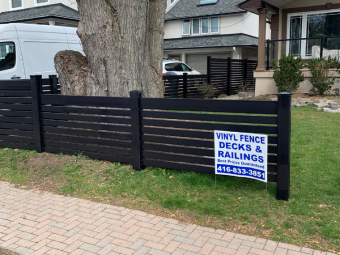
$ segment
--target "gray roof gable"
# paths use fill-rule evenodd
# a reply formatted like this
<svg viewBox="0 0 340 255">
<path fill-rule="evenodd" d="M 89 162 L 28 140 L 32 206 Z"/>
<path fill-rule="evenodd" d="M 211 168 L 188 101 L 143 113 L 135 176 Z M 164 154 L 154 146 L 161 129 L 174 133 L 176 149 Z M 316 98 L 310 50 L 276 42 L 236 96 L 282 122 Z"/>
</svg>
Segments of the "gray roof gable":
<svg viewBox="0 0 340 255">
<path fill-rule="evenodd" d="M 215 4 L 199 5 L 200 0 L 180 0 L 166 13 L 165 20 L 171 20 L 182 19 L 192 17 L 210 16 L 217 15 L 237 13 L 246 12 L 236 6 L 245 0 L 220 0 Z"/>
<path fill-rule="evenodd" d="M 20 10 L 5 12 L 0 13 L 0 23 L 6 23 L 23 21 L 36 19 L 47 18 L 58 18 L 79 21 L 79 12 L 63 4 L 59 3 L 58 4 L 46 5 L 47 6 L 34 7 Z"/>
</svg>

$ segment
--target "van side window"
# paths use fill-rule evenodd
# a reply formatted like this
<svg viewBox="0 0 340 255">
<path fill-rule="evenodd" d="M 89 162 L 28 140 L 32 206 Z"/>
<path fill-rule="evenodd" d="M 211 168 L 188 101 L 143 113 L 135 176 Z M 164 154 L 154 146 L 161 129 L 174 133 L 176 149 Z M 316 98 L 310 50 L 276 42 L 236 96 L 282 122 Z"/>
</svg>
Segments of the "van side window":
<svg viewBox="0 0 340 255">
<path fill-rule="evenodd" d="M 15 44 L 12 42 L 2 42 L 4 43 L 0 43 L 0 71 L 2 71 L 14 68 L 16 61 L 15 48 Z"/>
</svg>

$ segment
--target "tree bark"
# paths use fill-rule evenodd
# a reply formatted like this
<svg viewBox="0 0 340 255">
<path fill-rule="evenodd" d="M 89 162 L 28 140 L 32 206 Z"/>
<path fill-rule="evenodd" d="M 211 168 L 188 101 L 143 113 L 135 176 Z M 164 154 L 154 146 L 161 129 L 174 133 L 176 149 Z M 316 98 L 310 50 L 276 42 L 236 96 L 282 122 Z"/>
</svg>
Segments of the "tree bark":
<svg viewBox="0 0 340 255">
<path fill-rule="evenodd" d="M 69 88 L 63 90 L 64 94 L 75 93 L 81 87 L 77 81 L 82 82 L 82 89 L 87 95 L 96 96 L 128 97 L 131 90 L 143 90 L 143 97 L 164 97 L 164 87 L 162 79 L 162 56 L 164 32 L 163 28 L 166 4 L 166 0 L 77 0 L 80 17 L 77 33 L 81 40 L 87 61 L 81 65 L 75 63 L 71 64 L 72 60 L 77 60 L 76 54 L 69 53 L 66 61 L 69 65 L 65 66 L 65 52 L 55 57 L 55 62 L 62 86 L 66 83 Z M 70 72 L 71 68 L 80 68 L 87 71 L 82 78 L 78 78 L 82 72 Z M 70 89 L 73 85 L 74 89 Z"/>
</svg>

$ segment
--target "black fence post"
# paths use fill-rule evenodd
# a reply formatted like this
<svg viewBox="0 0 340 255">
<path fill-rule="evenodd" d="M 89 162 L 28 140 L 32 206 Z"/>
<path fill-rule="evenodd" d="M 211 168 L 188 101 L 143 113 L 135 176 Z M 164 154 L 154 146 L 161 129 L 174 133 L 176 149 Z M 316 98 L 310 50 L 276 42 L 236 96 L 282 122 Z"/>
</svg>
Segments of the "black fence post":
<svg viewBox="0 0 340 255">
<path fill-rule="evenodd" d="M 41 154 L 44 150 L 43 141 L 42 127 L 41 108 L 41 101 L 40 96 L 42 88 L 42 77 L 41 75 L 37 75 L 35 76 L 30 76 L 31 89 L 32 99 L 33 117 L 34 125 L 34 132 L 36 151 Z"/>
<path fill-rule="evenodd" d="M 278 150 L 277 177 L 277 191 L 276 196 L 278 200 L 284 200 L 288 201 L 290 192 L 290 153 L 291 131 L 291 94 L 286 92 L 278 94 L 278 142 L 277 146 Z"/>
<path fill-rule="evenodd" d="M 247 80 L 248 76 L 248 60 L 246 57 L 244 60 L 244 72 L 243 77 L 244 75 L 244 80 Z"/>
<path fill-rule="evenodd" d="M 270 40 L 267 40 L 267 48 L 266 51 L 267 49 L 266 53 L 267 51 L 267 57 L 266 70 L 269 70 L 270 64 Z"/>
<path fill-rule="evenodd" d="M 50 83 L 51 94 L 60 94 L 58 93 L 57 82 L 58 84 L 57 79 L 57 75 L 49 75 L 49 79 Z"/>
<path fill-rule="evenodd" d="M 187 81 L 188 82 L 187 78 L 188 80 L 188 75 L 187 73 L 183 73 L 183 98 L 187 98 L 187 83 L 188 85 Z"/>
<path fill-rule="evenodd" d="M 320 58 L 324 57 L 323 56 L 323 52 L 324 40 L 324 36 L 321 36 L 320 41 L 321 39 L 320 46 Z"/>
<path fill-rule="evenodd" d="M 141 171 L 142 169 L 142 159 L 141 138 L 141 127 L 140 106 L 140 98 L 142 94 L 142 91 L 131 91 L 130 94 L 130 103 L 131 119 L 132 141 L 132 147 L 133 165 L 133 169 L 137 171 Z"/>
<path fill-rule="evenodd" d="M 211 56 L 208 56 L 207 59 L 207 82 L 210 86 L 211 84 Z"/>
<path fill-rule="evenodd" d="M 231 59 L 232 58 L 228 57 L 227 66 L 227 84 L 226 93 L 229 97 L 230 93 L 231 79 Z"/>
</svg>

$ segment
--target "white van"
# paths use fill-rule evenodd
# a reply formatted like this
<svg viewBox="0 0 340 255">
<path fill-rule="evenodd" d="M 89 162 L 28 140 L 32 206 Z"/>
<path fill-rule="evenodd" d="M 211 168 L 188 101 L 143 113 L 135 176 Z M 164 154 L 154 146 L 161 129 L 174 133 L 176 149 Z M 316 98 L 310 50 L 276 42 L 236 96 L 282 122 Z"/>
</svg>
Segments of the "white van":
<svg viewBox="0 0 340 255">
<path fill-rule="evenodd" d="M 71 50 L 78 51 L 84 54 L 82 48 L 80 40 L 76 32 L 76 28 L 56 26 L 21 24 L 5 24 L 0 26 L 0 80 L 17 79 L 29 79 L 31 75 L 42 75 L 44 79 L 51 75 L 57 75 L 54 64 L 54 58 L 57 52 L 64 50 Z"/>
</svg>

